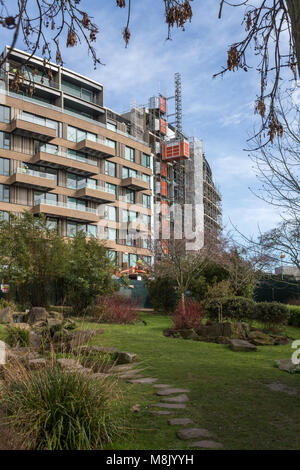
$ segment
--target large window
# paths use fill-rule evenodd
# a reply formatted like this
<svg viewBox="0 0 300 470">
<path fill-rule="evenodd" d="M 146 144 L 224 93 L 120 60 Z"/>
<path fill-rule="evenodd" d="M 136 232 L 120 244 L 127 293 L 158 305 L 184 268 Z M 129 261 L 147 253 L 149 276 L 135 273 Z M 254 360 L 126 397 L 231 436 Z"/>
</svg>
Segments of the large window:
<svg viewBox="0 0 300 470">
<path fill-rule="evenodd" d="M 130 177 L 137 178 L 137 171 L 133 169 L 127 167 L 123 167 L 122 170 L 122 178 L 125 178 L 123 179 Z"/>
<path fill-rule="evenodd" d="M 67 235 L 68 237 L 72 237 L 76 236 L 79 232 L 83 232 L 84 233 L 86 237 L 93 237 L 97 238 L 97 227 L 96 225 L 86 224 L 82 224 L 71 221 L 67 221 Z"/>
<path fill-rule="evenodd" d="M 106 208 L 106 219 L 110 221 L 116 221 L 117 219 L 117 209 L 116 207 L 107 205 Z"/>
<path fill-rule="evenodd" d="M 135 191 L 131 190 L 126 188 L 125 193 L 125 199 L 127 203 L 134 204 L 135 202 Z"/>
<path fill-rule="evenodd" d="M 150 156 L 143 153 L 142 156 L 142 165 L 148 168 L 150 168 L 150 162 L 151 162 L 150 158 L 151 158 Z"/>
<path fill-rule="evenodd" d="M 116 149 L 116 142 L 113 140 L 106 138 L 106 145 L 114 149 Z"/>
<path fill-rule="evenodd" d="M 9 176 L 10 172 L 10 159 L 0 158 L 0 175 Z"/>
<path fill-rule="evenodd" d="M 112 250 L 107 250 L 107 257 L 113 262 L 111 263 L 117 264 L 117 252 Z"/>
<path fill-rule="evenodd" d="M 151 179 L 150 175 L 144 174 L 143 172 L 142 177 L 142 179 L 146 182 L 150 184 L 150 177 Z"/>
<path fill-rule="evenodd" d="M 10 134 L 2 132 L 0 132 L 0 148 L 10 150 Z"/>
<path fill-rule="evenodd" d="M 106 192 L 108 192 L 112 194 L 115 194 L 116 196 L 116 185 L 109 183 L 106 182 L 105 184 L 105 188 Z"/>
<path fill-rule="evenodd" d="M 57 134 L 58 134 L 59 123 L 56 121 L 37 115 L 35 115 L 24 111 L 23 110 L 21 119 L 39 125 L 50 128 L 55 129 Z"/>
<path fill-rule="evenodd" d="M 56 194 L 50 193 L 46 193 L 39 191 L 34 191 L 34 205 L 41 204 L 51 204 L 55 205 L 57 203 L 58 199 L 58 195 Z"/>
<path fill-rule="evenodd" d="M 151 197 L 148 195 L 143 194 L 143 206 L 147 208 L 151 208 Z"/>
<path fill-rule="evenodd" d="M 113 123 L 107 122 L 107 126 L 106 124 L 107 129 L 114 131 L 118 130 L 117 129 L 117 125 Z"/>
<path fill-rule="evenodd" d="M 122 212 L 122 218 L 123 222 L 131 222 L 136 221 L 138 217 L 138 213 L 134 211 L 124 210 Z"/>
<path fill-rule="evenodd" d="M 58 231 L 58 219 L 49 217 L 47 217 L 47 227 L 52 230 Z"/>
<path fill-rule="evenodd" d="M 133 148 L 126 146 L 125 147 L 125 159 L 133 162 L 135 161 L 135 150 Z"/>
<path fill-rule="evenodd" d="M 10 202 L 10 187 L 6 185 L 0 184 L 0 201 L 5 202 Z"/>
<path fill-rule="evenodd" d="M 68 126 L 67 133 L 67 139 L 74 142 L 79 142 L 83 140 L 97 141 L 97 135 L 71 126 Z"/>
<path fill-rule="evenodd" d="M 116 164 L 107 160 L 105 162 L 105 174 L 114 177 L 116 177 Z"/>
<path fill-rule="evenodd" d="M 107 227 L 105 227 L 105 237 L 107 240 L 114 241 L 116 242 L 117 238 L 117 230 L 113 228 Z"/>
<path fill-rule="evenodd" d="M 11 115 L 11 111 L 10 107 L 4 106 L 5 105 L 0 105 L 0 121 L 6 123 L 10 123 Z"/>
<path fill-rule="evenodd" d="M 82 99 L 86 101 L 93 102 L 95 102 L 95 95 L 93 91 L 70 82 L 66 81 L 67 80 L 62 80 L 62 90 L 67 93 L 71 95 Z"/>
<path fill-rule="evenodd" d="M 122 256 L 122 262 L 123 264 L 127 264 L 129 267 L 136 266 L 137 262 L 137 255 L 133 254 L 127 254 L 123 253 Z"/>
<path fill-rule="evenodd" d="M 84 200 L 83 200 L 76 198 L 68 197 L 67 199 L 68 203 L 68 207 L 71 209 L 80 210 L 85 211 L 87 206 L 87 202 Z"/>
</svg>

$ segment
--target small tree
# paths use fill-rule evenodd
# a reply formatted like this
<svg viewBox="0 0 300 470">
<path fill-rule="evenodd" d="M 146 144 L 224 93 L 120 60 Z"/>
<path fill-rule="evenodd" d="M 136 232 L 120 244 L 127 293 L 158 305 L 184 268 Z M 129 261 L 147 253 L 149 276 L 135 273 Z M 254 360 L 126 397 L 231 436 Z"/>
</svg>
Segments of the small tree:
<svg viewBox="0 0 300 470">
<path fill-rule="evenodd" d="M 219 323 L 223 322 L 223 306 L 228 299 L 233 296 L 233 292 L 231 288 L 231 284 L 229 280 L 225 280 L 214 284 L 208 287 L 206 296 L 205 300 L 205 304 L 208 305 L 212 301 L 216 303 L 218 307 L 218 321 Z"/>
</svg>

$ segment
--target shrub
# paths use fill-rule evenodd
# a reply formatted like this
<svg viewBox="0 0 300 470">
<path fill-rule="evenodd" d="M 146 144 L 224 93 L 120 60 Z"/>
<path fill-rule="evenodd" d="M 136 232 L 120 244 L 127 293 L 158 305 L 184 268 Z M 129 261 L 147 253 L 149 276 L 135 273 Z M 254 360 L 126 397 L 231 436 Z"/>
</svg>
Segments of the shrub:
<svg viewBox="0 0 300 470">
<path fill-rule="evenodd" d="M 255 316 L 255 312 L 256 304 L 253 300 L 243 297 L 234 297 L 226 300 L 223 305 L 223 318 L 230 319 L 237 321 L 247 321 L 252 320 Z M 205 313 L 211 320 L 216 321 L 218 320 L 218 303 L 212 299 L 207 305 L 205 309 Z"/>
<path fill-rule="evenodd" d="M 25 347 L 29 346 L 29 331 L 27 330 L 16 327 L 8 326 L 7 329 L 6 336 L 6 340 L 5 340 L 9 346 L 14 347 Z"/>
<path fill-rule="evenodd" d="M 289 310 L 286 305 L 280 303 L 274 302 L 262 302 L 256 304 L 256 308 L 255 319 L 263 323 L 267 329 L 271 329 L 275 326 L 280 326 L 287 325 L 290 314 Z"/>
<path fill-rule="evenodd" d="M 289 325 L 293 326 L 298 327 L 300 328 L 300 306 L 294 305 L 287 305 L 287 309 L 288 308 L 290 313 L 289 320 Z"/>
<path fill-rule="evenodd" d="M 20 365 L 16 367 L 6 367 L 5 372 L 5 381 L 0 393 L 0 402 L 4 407 L 9 425 L 22 437 L 26 449 L 37 450 L 84 450 L 101 449 L 106 444 L 112 441 L 113 437 L 122 429 L 122 423 L 115 421 L 111 412 L 114 401 L 115 384 L 106 380 L 92 380 L 89 376 L 73 371 L 60 368 L 56 365 L 48 366 L 38 371 L 29 371 Z"/>
<path fill-rule="evenodd" d="M 119 295 L 115 294 L 116 295 L 109 296 L 109 295 L 99 298 L 98 302 L 94 309 L 94 315 L 98 321 L 105 323 L 110 323 L 127 324 L 132 323 L 136 321 L 138 317 L 137 302 L 129 297 Z"/>
<path fill-rule="evenodd" d="M 174 324 L 174 329 L 196 328 L 200 326 L 202 322 L 204 315 L 203 309 L 201 304 L 191 299 L 186 299 L 184 307 L 181 301 L 178 304 L 175 312 L 173 316 L 172 315 L 172 320 Z"/>
<path fill-rule="evenodd" d="M 170 313 L 175 310 L 178 297 L 174 288 L 174 283 L 171 279 L 167 278 L 159 278 L 145 281 L 148 288 L 151 301 L 153 307 L 156 312 Z"/>
</svg>

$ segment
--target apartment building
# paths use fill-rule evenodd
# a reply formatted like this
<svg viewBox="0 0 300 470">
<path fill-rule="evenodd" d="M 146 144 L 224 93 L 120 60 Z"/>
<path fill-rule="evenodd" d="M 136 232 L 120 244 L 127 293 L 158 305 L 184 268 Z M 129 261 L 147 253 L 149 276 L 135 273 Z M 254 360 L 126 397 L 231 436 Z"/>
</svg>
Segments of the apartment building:
<svg viewBox="0 0 300 470">
<path fill-rule="evenodd" d="M 87 236 L 94 236 L 105 241 L 111 256 L 120 266 L 135 266 L 139 258 L 150 264 L 152 255 L 151 246 L 153 171 L 151 149 L 143 135 L 136 138 L 132 133 L 132 126 L 128 120 L 104 106 L 103 97 L 103 86 L 95 81 L 52 63 L 44 66 L 43 60 L 37 57 L 29 58 L 28 54 L 20 50 L 6 48 L 3 53 L 7 57 L 0 78 L 0 215 L 6 219 L 10 213 L 19 214 L 26 210 L 36 215 L 44 213 L 50 226 L 56 228 L 64 237 L 72 237 L 79 230 L 84 230 Z M 20 72 L 21 80 L 15 81 L 16 71 Z"/>
</svg>

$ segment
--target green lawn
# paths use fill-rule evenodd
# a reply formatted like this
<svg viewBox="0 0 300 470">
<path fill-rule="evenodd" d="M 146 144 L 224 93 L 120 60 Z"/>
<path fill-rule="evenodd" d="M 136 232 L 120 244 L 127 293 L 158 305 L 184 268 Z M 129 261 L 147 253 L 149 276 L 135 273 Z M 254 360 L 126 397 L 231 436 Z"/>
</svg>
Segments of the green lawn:
<svg viewBox="0 0 300 470">
<path fill-rule="evenodd" d="M 225 449 L 300 449 L 300 375 L 291 375 L 280 371 L 274 367 L 274 360 L 291 357 L 291 346 L 259 347 L 257 352 L 241 353 L 231 351 L 228 346 L 163 337 L 162 330 L 170 325 L 170 321 L 167 317 L 143 314 L 142 317 L 147 323 L 146 327 L 142 322 L 129 326 L 113 325 L 101 325 L 106 332 L 95 337 L 91 343 L 104 345 L 138 353 L 147 376 L 158 377 L 160 382 L 191 389 L 190 400 L 185 410 L 177 410 L 176 416 L 189 417 L 193 419 L 195 424 L 212 432 L 215 440 L 223 442 Z M 113 449 L 189 449 L 188 445 L 175 437 L 176 428 L 167 425 L 167 416 L 155 417 L 149 413 L 150 404 L 159 401 L 151 385 L 134 385 L 121 381 L 123 396 L 118 412 L 125 415 L 128 433 L 113 445 Z M 263 384 L 277 381 L 299 390 L 297 397 L 280 392 L 272 392 Z M 300 339 L 300 329 L 288 328 L 288 335 L 296 339 Z M 129 408 L 136 404 L 141 405 L 141 413 L 132 413 Z M 99 323 L 85 323 L 82 327 L 99 329 Z M 0 339 L 5 329 L 0 326 Z"/>
</svg>

